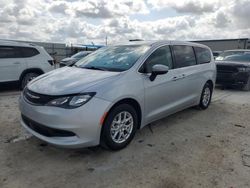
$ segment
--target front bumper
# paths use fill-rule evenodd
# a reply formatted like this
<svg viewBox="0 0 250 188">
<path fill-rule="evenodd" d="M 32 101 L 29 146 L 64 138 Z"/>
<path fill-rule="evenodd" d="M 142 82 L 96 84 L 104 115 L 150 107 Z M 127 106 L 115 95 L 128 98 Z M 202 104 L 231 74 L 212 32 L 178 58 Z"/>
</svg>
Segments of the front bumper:
<svg viewBox="0 0 250 188">
<path fill-rule="evenodd" d="M 100 120 L 108 108 L 111 104 L 108 101 L 94 97 L 87 103 L 80 107 L 73 109 L 66 109 L 55 107 L 43 106 L 39 106 L 28 103 L 21 94 L 19 101 L 19 106 L 22 116 L 21 121 L 21 125 L 29 132 L 33 135 L 42 140 L 49 143 L 60 147 L 71 148 L 80 148 L 85 147 L 94 146 L 99 144 L 100 138 L 101 129 Z M 48 132 L 40 131 L 42 127 L 43 130 L 48 130 Z M 56 133 L 71 133 L 69 134 L 54 134 Z M 33 127 L 40 125 L 40 129 Z"/>
<path fill-rule="evenodd" d="M 216 83 L 218 84 L 225 85 L 230 85 L 245 86 L 243 85 L 247 84 L 249 77 L 249 73 L 247 72 L 228 73 L 222 73 L 218 72 L 217 75 Z"/>
</svg>

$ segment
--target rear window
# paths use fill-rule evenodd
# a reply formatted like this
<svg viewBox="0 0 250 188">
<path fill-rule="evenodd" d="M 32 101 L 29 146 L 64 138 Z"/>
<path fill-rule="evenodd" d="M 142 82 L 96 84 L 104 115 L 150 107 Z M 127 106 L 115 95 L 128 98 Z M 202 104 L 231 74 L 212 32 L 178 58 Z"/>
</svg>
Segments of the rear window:
<svg viewBox="0 0 250 188">
<path fill-rule="evenodd" d="M 194 47 L 182 45 L 175 45 L 177 46 L 173 46 L 173 50 L 175 57 L 175 68 L 179 68 L 184 67 L 196 65 L 196 60 L 193 48 Z"/>
<path fill-rule="evenodd" d="M 202 64 L 211 62 L 211 54 L 209 50 L 205 48 L 198 47 L 194 47 L 196 55 L 197 61 L 198 64 Z"/>
<path fill-rule="evenodd" d="M 23 58 L 32 57 L 39 54 L 39 51 L 37 49 L 30 47 L 24 47 L 8 46 L 0 46 L 0 58 Z"/>
</svg>

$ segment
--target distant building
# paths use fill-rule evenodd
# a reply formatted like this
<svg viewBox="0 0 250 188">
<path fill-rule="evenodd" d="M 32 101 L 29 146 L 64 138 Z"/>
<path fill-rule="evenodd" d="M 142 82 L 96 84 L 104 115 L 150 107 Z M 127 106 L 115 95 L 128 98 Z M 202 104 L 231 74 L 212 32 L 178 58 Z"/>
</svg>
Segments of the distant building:
<svg viewBox="0 0 250 188">
<path fill-rule="evenodd" d="M 239 38 L 237 39 L 229 39 L 211 40 L 203 40 L 193 41 L 191 42 L 195 42 L 203 44 L 208 46 L 214 51 L 221 51 L 235 49 L 250 49 L 250 39 L 248 38 Z"/>
</svg>

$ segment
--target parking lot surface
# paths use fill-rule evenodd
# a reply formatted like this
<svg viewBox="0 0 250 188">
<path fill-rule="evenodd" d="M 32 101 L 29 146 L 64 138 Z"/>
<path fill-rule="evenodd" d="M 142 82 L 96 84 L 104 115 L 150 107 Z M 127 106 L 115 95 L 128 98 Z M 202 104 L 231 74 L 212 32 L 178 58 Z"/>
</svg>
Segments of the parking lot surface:
<svg viewBox="0 0 250 188">
<path fill-rule="evenodd" d="M 224 90 L 216 89 L 213 98 L 211 105 L 207 110 L 203 111 L 192 108 L 183 111 L 156 122 L 138 131 L 134 139 L 128 147 L 120 151 L 114 152 L 108 151 L 98 147 L 77 150 L 61 149 L 47 144 L 33 137 L 24 131 L 19 122 L 20 116 L 18 109 L 18 91 L 1 91 L 0 96 L 0 188 L 25 188 L 34 187 L 38 188 L 77 187 L 165 187 L 173 188 L 194 187 L 224 187 L 233 188 L 250 187 L 250 97 L 250 93 L 236 90 Z"/>
</svg>

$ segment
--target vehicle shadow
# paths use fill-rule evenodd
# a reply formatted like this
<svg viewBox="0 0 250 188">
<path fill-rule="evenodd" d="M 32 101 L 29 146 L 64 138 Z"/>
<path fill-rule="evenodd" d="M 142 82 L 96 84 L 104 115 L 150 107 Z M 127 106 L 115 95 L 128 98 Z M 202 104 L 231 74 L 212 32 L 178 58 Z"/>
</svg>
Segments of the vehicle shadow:
<svg viewBox="0 0 250 188">
<path fill-rule="evenodd" d="M 20 87 L 18 83 L 0 83 L 0 92 L 5 92 L 16 91 L 20 91 Z"/>
<path fill-rule="evenodd" d="M 215 88 L 218 89 L 222 90 L 237 91 L 241 91 L 246 92 L 244 91 L 243 91 L 241 87 L 237 86 L 228 86 L 216 85 Z"/>
</svg>

